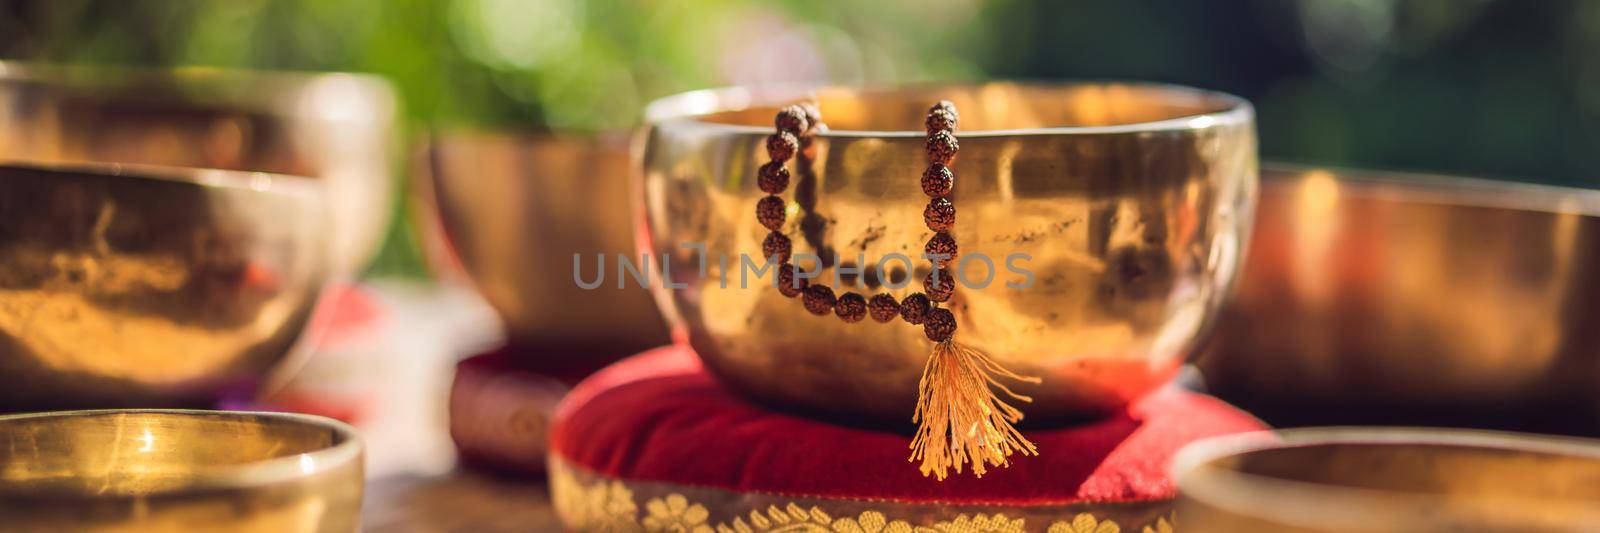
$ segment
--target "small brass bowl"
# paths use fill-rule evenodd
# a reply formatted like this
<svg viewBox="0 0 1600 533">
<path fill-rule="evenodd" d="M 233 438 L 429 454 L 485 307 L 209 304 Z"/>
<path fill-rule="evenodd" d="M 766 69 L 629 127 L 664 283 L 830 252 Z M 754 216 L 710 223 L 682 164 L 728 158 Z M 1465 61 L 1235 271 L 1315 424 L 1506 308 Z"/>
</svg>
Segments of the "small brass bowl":
<svg viewBox="0 0 1600 533">
<path fill-rule="evenodd" d="M 306 325 L 328 273 L 324 207 L 319 183 L 306 178 L 268 174 L 121 165 L 35 166 L 0 164 L 0 377 L 0 410 L 27 410 L 71 408 L 203 406 L 227 394 L 248 395 L 274 372 L 293 369 L 290 349 Z"/>
<path fill-rule="evenodd" d="M 621 357 L 669 342 L 666 326 L 647 290 L 634 284 L 618 290 L 614 284 L 586 291 L 573 280 L 573 256 L 579 254 L 592 270 L 597 254 L 606 255 L 610 267 L 618 253 L 632 254 L 636 247 L 628 193 L 630 157 L 626 138 L 556 136 L 458 132 L 436 135 L 430 142 L 424 171 L 416 173 L 419 210 L 438 234 L 427 248 L 431 260 L 443 271 L 463 271 L 504 320 L 512 347 L 528 348 L 525 353 L 543 355 L 558 353 L 582 358 Z M 558 365 L 564 362 L 544 360 L 540 365 Z"/>
<path fill-rule="evenodd" d="M 1256 227 L 1237 298 L 1224 309 L 1214 341 L 1198 362 L 1212 392 L 1279 423 L 1375 423 L 1394 421 L 1488 425 L 1509 429 L 1530 418 L 1560 411 L 1570 426 L 1582 418 L 1556 406 L 1600 406 L 1594 383 L 1600 376 L 1600 335 L 1592 324 L 1600 312 L 1600 191 L 1428 175 L 1270 166 L 1264 169 Z"/>
<path fill-rule="evenodd" d="M 900 321 L 845 323 L 832 316 L 814 316 L 775 289 L 771 274 L 741 282 L 743 257 L 763 265 L 761 243 L 768 231 L 756 220 L 756 169 L 768 160 L 764 147 L 778 104 L 816 100 L 830 131 L 818 136 L 813 178 L 797 170 L 784 197 L 790 211 L 785 227 L 797 253 L 814 253 L 824 260 L 798 262 L 840 292 L 891 293 L 898 300 L 920 289 L 929 263 L 920 256 L 931 234 L 921 216 L 928 201 L 918 183 L 926 163 L 922 126 L 927 108 L 940 99 L 952 100 L 960 110 L 959 155 L 954 163 L 955 231 L 966 277 L 947 306 L 958 320 L 957 340 L 986 352 L 1013 370 L 1042 377 L 1043 385 L 1019 387 L 1036 400 L 1025 409 L 1032 419 L 1102 414 L 1170 380 L 1210 324 L 1233 279 L 1247 238 L 1256 185 L 1256 147 L 1251 106 L 1232 96 L 1179 87 L 1136 84 L 991 84 L 883 90 L 832 89 L 755 91 L 738 88 L 688 93 L 652 103 L 641 151 L 644 242 L 676 288 L 652 282 L 659 301 L 710 369 L 732 385 L 771 404 L 908 422 L 916 399 L 918 380 L 932 346 L 921 328 Z M 867 274 L 833 277 L 843 266 L 868 268 Z"/>
<path fill-rule="evenodd" d="M 1322 428 L 1228 436 L 1201 441 L 1184 448 L 1174 461 L 1173 472 L 1179 493 L 1176 516 L 1182 531 L 1206 533 L 1297 532 L 1408 533 L 1440 531 L 1511 532 L 1594 531 L 1600 523 L 1600 441 L 1478 431 L 1426 429 Z"/>
<path fill-rule="evenodd" d="M 0 522 L 7 531 L 66 531 L 111 532 L 200 531 L 281 533 L 302 532 L 354 532 L 359 528 L 363 481 L 363 446 L 351 427 L 331 419 L 299 414 L 176 410 L 94 410 L 0 416 Z"/>
<path fill-rule="evenodd" d="M 168 69 L 70 66 L 0 61 L 0 162 L 51 163 L 119 163 L 264 172 L 313 177 L 324 182 L 330 209 L 333 272 L 344 275 L 357 274 L 377 251 L 391 216 L 396 144 L 394 125 L 397 98 L 388 82 L 373 76 L 339 73 L 301 73 L 195 68 Z"/>
</svg>

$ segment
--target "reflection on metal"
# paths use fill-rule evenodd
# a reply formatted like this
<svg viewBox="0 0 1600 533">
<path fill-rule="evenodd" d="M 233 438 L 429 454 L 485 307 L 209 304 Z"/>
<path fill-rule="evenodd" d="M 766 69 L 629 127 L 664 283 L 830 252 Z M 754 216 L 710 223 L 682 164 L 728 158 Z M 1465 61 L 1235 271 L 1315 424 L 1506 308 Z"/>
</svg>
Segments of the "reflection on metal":
<svg viewBox="0 0 1600 533">
<path fill-rule="evenodd" d="M 351 427 L 326 418 L 295 414 L 153 410 L 66 411 L 62 412 L 0 417 L 0 522 L 13 531 L 69 531 L 354 533 L 359 527 L 363 483 L 362 446 Z"/>
<path fill-rule="evenodd" d="M 1290 423 L 1300 407 L 1339 411 L 1344 422 L 1381 421 L 1400 411 L 1452 411 L 1468 418 L 1473 413 L 1528 413 L 1549 402 L 1575 400 L 1600 406 L 1593 383 L 1600 375 L 1600 340 L 1591 324 L 1600 311 L 1600 192 L 1466 179 L 1270 167 L 1265 171 L 1255 233 L 1237 299 L 1225 308 L 1219 333 L 1199 363 L 1212 389 L 1224 398 L 1277 414 Z"/>
<path fill-rule="evenodd" d="M 988 288 L 959 288 L 949 304 L 959 323 L 959 338 L 1022 374 L 1044 376 L 1044 384 L 1020 389 L 1037 400 L 1027 410 L 1030 421 L 1103 412 L 1168 381 L 1205 331 L 1229 287 L 1247 234 L 1257 181 L 1253 120 L 1248 103 L 1223 95 L 1175 87 L 1119 84 L 1035 85 L 993 84 L 885 91 L 828 89 L 814 93 L 831 132 L 818 137 L 814 211 L 820 224 L 802 229 L 801 217 L 791 216 L 785 229 L 800 254 L 832 249 L 841 257 L 820 273 L 831 286 L 836 265 L 870 266 L 894 252 L 911 256 L 920 271 L 922 246 L 930 236 L 920 216 L 926 200 L 917 183 L 924 161 L 922 115 L 940 98 L 952 99 L 963 113 L 954 194 L 959 220 L 954 233 L 963 254 L 992 257 L 1000 271 Z M 646 243 L 689 288 L 656 294 L 710 368 L 735 387 L 774 404 L 905 421 L 915 402 L 918 378 L 931 347 L 920 329 L 900 322 L 845 324 L 833 317 L 816 317 L 766 285 L 739 289 L 739 254 L 758 256 L 764 233 L 750 208 L 761 195 L 753 180 L 776 105 L 806 97 L 803 92 L 727 89 L 679 95 L 653 104 L 641 154 Z M 706 276 L 697 275 L 697 255 L 683 243 L 705 243 L 712 258 L 725 254 L 735 259 L 726 269 L 711 261 Z M 1015 265 L 1032 273 L 1033 286 L 1018 291 L 1005 285 L 1024 281 L 1001 262 L 1017 252 L 1032 257 Z M 921 286 L 885 290 L 875 276 L 864 276 L 864 295 L 882 291 L 903 297 Z"/>
<path fill-rule="evenodd" d="M 573 138 L 495 134 L 445 134 L 433 139 L 417 188 L 423 211 L 439 234 L 428 250 L 439 268 L 464 270 L 506 323 L 511 342 L 531 354 L 564 354 L 575 357 L 620 357 L 669 342 L 666 327 L 646 290 L 631 283 L 624 289 L 617 288 L 617 258 L 630 255 L 638 263 L 629 198 L 629 157 L 625 138 Z M 606 256 L 605 284 L 592 290 L 582 290 L 574 279 L 574 253 L 582 256 L 585 280 L 593 280 L 597 253 Z"/>
<path fill-rule="evenodd" d="M 319 182 L 290 176 L 126 166 L 37 167 L 0 164 L 0 374 L 7 378 L 0 390 L 0 409 L 201 404 L 218 398 L 225 390 L 244 395 L 290 355 L 290 348 L 304 328 L 328 271 L 324 207 Z"/>
<path fill-rule="evenodd" d="M 1173 472 L 1179 491 L 1177 514 L 1182 531 L 1206 533 L 1303 532 L 1328 533 L 1450 531 L 1508 532 L 1592 530 L 1600 520 L 1600 484 L 1600 441 L 1459 430 L 1357 428 L 1353 427 L 1239 435 L 1201 441 L 1185 448 L 1176 459 Z"/>
<path fill-rule="evenodd" d="M 0 162 L 51 163 L 124 163 L 266 172 L 315 177 L 324 182 L 331 213 L 335 273 L 358 273 L 377 250 L 391 214 L 395 97 L 389 85 L 374 77 L 346 74 L 305 74 L 188 68 L 170 70 L 80 67 L 0 62 Z"/>
</svg>

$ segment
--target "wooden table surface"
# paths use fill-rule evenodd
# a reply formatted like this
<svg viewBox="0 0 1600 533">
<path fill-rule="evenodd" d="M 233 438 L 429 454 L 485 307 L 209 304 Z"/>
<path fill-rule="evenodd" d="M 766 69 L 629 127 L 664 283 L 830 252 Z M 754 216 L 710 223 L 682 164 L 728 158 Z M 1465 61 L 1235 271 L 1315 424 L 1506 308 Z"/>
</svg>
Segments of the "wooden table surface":
<svg viewBox="0 0 1600 533">
<path fill-rule="evenodd" d="M 377 479 L 369 483 L 363 512 L 365 531 L 388 533 L 432 532 L 531 532 L 562 531 L 551 507 L 544 479 L 515 479 L 469 470 L 457 470 L 443 475 L 429 477 L 399 476 Z"/>
</svg>

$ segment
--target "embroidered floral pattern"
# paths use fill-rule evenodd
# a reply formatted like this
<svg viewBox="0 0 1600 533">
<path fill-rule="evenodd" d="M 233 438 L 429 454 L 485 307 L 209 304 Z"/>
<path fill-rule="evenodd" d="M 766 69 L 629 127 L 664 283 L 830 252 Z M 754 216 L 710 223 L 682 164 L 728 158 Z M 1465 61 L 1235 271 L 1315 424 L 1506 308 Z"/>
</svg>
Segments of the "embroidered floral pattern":
<svg viewBox="0 0 1600 533">
<path fill-rule="evenodd" d="M 930 520 L 919 526 L 914 517 L 892 517 L 879 510 L 864 510 L 855 515 L 836 518 L 817 506 L 807 508 L 793 502 L 756 509 L 725 522 L 714 523 L 706 506 L 676 491 L 646 500 L 641 514 L 634 490 L 621 481 L 598 479 L 587 483 L 580 480 L 574 470 L 552 461 L 549 478 L 555 510 L 567 526 L 575 531 L 613 533 L 950 533 L 1025 533 L 1031 531 L 1050 533 L 1122 533 L 1122 527 L 1111 519 L 1101 519 L 1088 512 L 1076 513 L 1072 519 L 1049 522 L 1046 529 L 1028 529 L 1028 518 L 1012 518 L 1002 514 L 961 514 L 950 520 Z M 1169 515 L 1141 528 L 1140 533 L 1173 533 L 1172 522 Z M 851 513 L 861 510 L 858 501 L 855 506 Z M 664 490 L 644 490 L 659 494 Z"/>
<path fill-rule="evenodd" d="M 829 526 L 832 521 L 828 514 L 815 507 L 805 509 L 794 503 L 790 503 L 785 507 L 769 506 L 764 512 L 759 510 L 753 511 L 744 517 L 737 517 L 731 522 L 717 526 L 717 533 L 798 532 L 807 532 L 828 533 L 832 531 Z"/>
<path fill-rule="evenodd" d="M 943 533 L 1024 533 L 1024 519 L 1009 520 L 1004 514 L 996 514 L 992 516 L 977 514 L 969 518 L 968 515 L 960 515 L 954 520 L 935 524 L 933 528 Z"/>
<path fill-rule="evenodd" d="M 1120 533 L 1120 526 L 1109 520 L 1099 521 L 1088 513 L 1079 513 L 1069 522 L 1056 522 L 1049 527 L 1046 533 Z"/>
<path fill-rule="evenodd" d="M 1158 519 L 1156 523 L 1152 526 L 1147 526 L 1143 528 L 1142 533 L 1173 533 L 1174 529 L 1171 522 L 1167 518 L 1163 517 Z"/>
<path fill-rule="evenodd" d="M 683 533 L 714 533 L 713 528 L 706 523 L 710 513 L 701 504 L 690 504 L 684 496 L 679 494 L 672 494 L 663 499 L 651 499 L 645 506 L 647 513 L 642 522 L 646 530 L 652 532 Z"/>
<path fill-rule="evenodd" d="M 831 528 L 834 533 L 931 533 L 938 530 L 924 527 L 915 527 L 903 520 L 889 521 L 882 513 L 875 511 L 865 511 L 855 518 L 842 518 L 832 523 Z"/>
<path fill-rule="evenodd" d="M 572 474 L 563 470 L 559 475 L 553 472 L 550 478 L 552 486 L 552 498 L 555 509 L 564 522 L 579 530 L 606 533 L 631 533 L 643 530 L 636 518 L 637 508 L 632 492 L 620 482 L 598 483 L 586 486 L 577 481 Z"/>
</svg>

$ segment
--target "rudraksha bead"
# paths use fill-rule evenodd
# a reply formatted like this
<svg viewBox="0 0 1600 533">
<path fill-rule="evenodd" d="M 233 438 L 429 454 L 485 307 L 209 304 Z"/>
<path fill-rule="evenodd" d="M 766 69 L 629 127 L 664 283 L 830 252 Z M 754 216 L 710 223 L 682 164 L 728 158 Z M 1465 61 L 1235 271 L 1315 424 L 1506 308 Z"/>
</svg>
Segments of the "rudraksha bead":
<svg viewBox="0 0 1600 533">
<path fill-rule="evenodd" d="M 952 162 L 959 150 L 959 143 L 952 133 L 948 131 L 938 131 L 927 138 L 925 146 L 929 161 L 947 166 Z"/>
<path fill-rule="evenodd" d="M 807 120 L 808 128 L 807 133 L 819 133 L 826 130 L 826 125 L 822 122 L 819 109 L 813 102 L 804 102 L 798 105 L 805 114 Z"/>
<path fill-rule="evenodd" d="M 825 285 L 810 285 L 804 290 L 803 301 L 804 307 L 810 312 L 815 315 L 824 315 L 832 312 L 836 303 L 836 299 L 831 288 Z"/>
<path fill-rule="evenodd" d="M 947 114 L 951 117 L 952 131 L 954 128 L 954 124 L 959 121 L 959 114 L 952 101 L 947 100 L 940 100 L 928 109 L 930 114 L 941 111 Z"/>
<path fill-rule="evenodd" d="M 788 161 L 793 158 L 799 147 L 798 139 L 794 135 L 787 132 L 779 132 L 768 136 L 766 143 L 766 147 L 770 160 L 782 163 Z"/>
<path fill-rule="evenodd" d="M 923 324 L 924 332 L 928 339 L 937 342 L 943 342 L 951 339 L 957 328 L 956 321 L 952 312 L 944 308 L 934 308 L 929 310 Z"/>
<path fill-rule="evenodd" d="M 924 291 L 928 299 L 934 302 L 946 302 L 952 295 L 955 288 L 954 272 L 947 270 L 941 269 L 935 271 L 931 270 L 924 280 Z"/>
<path fill-rule="evenodd" d="M 928 133 L 930 134 L 940 131 L 954 131 L 956 127 L 958 119 L 956 115 L 949 109 L 941 109 L 936 107 L 929 112 L 925 121 L 925 127 Z"/>
<path fill-rule="evenodd" d="M 881 293 L 874 296 L 869 300 L 868 305 L 870 315 L 876 322 L 885 323 L 891 321 L 900 314 L 900 304 L 890 295 L 885 293 Z"/>
<path fill-rule="evenodd" d="M 783 108 L 778 112 L 775 118 L 775 125 L 778 131 L 789 133 L 798 137 L 809 129 L 809 121 L 805 110 L 801 107 L 797 105 L 791 105 Z"/>
<path fill-rule="evenodd" d="M 792 298 L 798 295 L 809 286 L 809 281 L 807 278 L 796 276 L 796 267 L 789 263 L 785 263 L 778 266 L 778 271 L 776 274 L 778 291 L 784 296 Z"/>
<path fill-rule="evenodd" d="M 934 198 L 944 197 L 950 193 L 953 187 L 954 176 L 950 169 L 943 164 L 933 163 L 922 173 L 921 184 L 923 192 L 928 196 Z"/>
<path fill-rule="evenodd" d="M 772 194 L 759 200 L 756 209 L 757 220 L 767 229 L 775 231 L 781 228 L 786 219 L 786 203 L 779 197 Z"/>
<path fill-rule="evenodd" d="M 860 321 L 867 315 L 868 309 L 867 301 L 859 294 L 852 292 L 847 292 L 837 298 L 835 306 L 835 313 L 838 318 L 847 323 L 852 323 Z"/>
<path fill-rule="evenodd" d="M 758 187 L 764 192 L 775 195 L 783 193 L 787 189 L 790 178 L 790 173 L 781 162 L 771 161 L 759 167 L 758 176 Z"/>
<path fill-rule="evenodd" d="M 938 263 L 940 267 L 947 266 L 955 260 L 959 250 L 955 239 L 947 231 L 937 231 L 929 240 L 925 246 L 925 253 L 929 256 L 930 260 Z"/>
<path fill-rule="evenodd" d="M 776 255 L 778 264 L 787 263 L 791 257 L 792 247 L 791 240 L 785 235 L 776 231 L 771 231 L 763 241 L 762 246 L 764 258 L 770 258 Z"/>
<path fill-rule="evenodd" d="M 900 305 L 900 315 L 907 322 L 914 325 L 922 324 L 931 304 L 928 298 L 923 293 L 913 293 L 905 298 Z"/>
<path fill-rule="evenodd" d="M 933 198 L 925 208 L 924 219 L 926 226 L 931 230 L 938 232 L 943 232 L 954 226 L 956 219 L 956 210 L 954 204 L 945 198 Z"/>
</svg>

